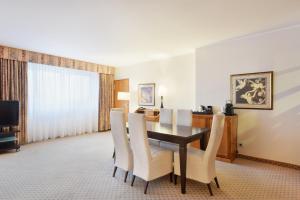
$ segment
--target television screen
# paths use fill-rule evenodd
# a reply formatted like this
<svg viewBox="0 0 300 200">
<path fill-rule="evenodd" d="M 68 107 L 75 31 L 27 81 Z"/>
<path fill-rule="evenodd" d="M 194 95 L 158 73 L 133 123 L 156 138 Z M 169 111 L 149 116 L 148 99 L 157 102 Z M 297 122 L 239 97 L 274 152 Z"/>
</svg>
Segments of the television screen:
<svg viewBox="0 0 300 200">
<path fill-rule="evenodd" d="M 19 102 L 17 101 L 0 101 L 0 126 L 17 126 L 19 123 Z"/>
</svg>

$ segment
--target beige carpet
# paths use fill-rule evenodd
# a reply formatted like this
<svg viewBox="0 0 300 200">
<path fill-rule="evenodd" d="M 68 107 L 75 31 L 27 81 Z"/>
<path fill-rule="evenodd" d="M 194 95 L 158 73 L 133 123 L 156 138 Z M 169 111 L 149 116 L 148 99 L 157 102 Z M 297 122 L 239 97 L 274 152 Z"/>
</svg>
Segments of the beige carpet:
<svg viewBox="0 0 300 200">
<path fill-rule="evenodd" d="M 214 196 L 210 198 L 206 185 L 192 181 L 188 181 L 187 186 L 187 194 L 183 195 L 180 192 L 180 184 L 175 186 L 169 182 L 169 178 L 166 177 L 150 182 L 147 195 L 143 194 L 144 183 L 141 179 L 136 179 L 134 187 L 130 187 L 131 176 L 130 175 L 127 183 L 123 183 L 124 172 L 117 171 L 116 178 L 112 178 L 113 166 L 112 153 L 113 147 L 110 133 L 101 133 L 60 139 L 23 146 L 20 152 L 16 153 L 13 152 L 0 155 L 0 200 L 75 200 L 124 199 L 130 200 L 151 199 L 198 199 L 262 199 L 266 200 L 285 199 L 300 199 L 300 172 L 296 170 L 242 159 L 238 159 L 232 164 L 221 162 L 217 162 L 217 171 L 221 189 L 217 189 L 214 183 L 212 186 Z"/>
</svg>

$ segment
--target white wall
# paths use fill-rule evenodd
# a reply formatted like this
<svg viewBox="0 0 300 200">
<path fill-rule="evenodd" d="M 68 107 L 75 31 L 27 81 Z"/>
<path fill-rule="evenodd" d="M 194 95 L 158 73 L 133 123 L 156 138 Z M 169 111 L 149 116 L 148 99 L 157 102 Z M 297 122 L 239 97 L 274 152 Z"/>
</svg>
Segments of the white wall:
<svg viewBox="0 0 300 200">
<path fill-rule="evenodd" d="M 172 109 L 183 108 L 190 109 L 194 108 L 195 102 L 195 78 L 194 74 L 195 70 L 195 60 L 194 53 L 182 55 L 166 59 L 159 60 L 142 63 L 127 67 L 121 68 L 117 68 L 116 72 L 115 79 L 122 79 L 129 78 L 129 84 L 131 97 L 130 102 L 130 111 L 132 112 L 136 110 L 139 106 L 138 104 L 137 93 L 138 84 L 145 83 L 156 83 L 156 92 L 155 107 L 160 109 L 160 97 L 158 94 L 158 88 L 161 86 L 165 87 L 166 93 L 164 96 L 164 107 L 167 108 L 174 108 Z"/>
<path fill-rule="evenodd" d="M 230 74 L 234 74 L 274 70 L 274 110 L 270 111 L 262 110 L 235 110 L 239 115 L 238 143 L 242 143 L 243 147 L 239 147 L 239 153 L 246 155 L 290 163 L 300 165 L 300 26 L 289 28 L 257 35 L 226 41 L 216 44 L 196 49 L 196 105 L 225 105 L 225 100 L 230 99 Z"/>
</svg>

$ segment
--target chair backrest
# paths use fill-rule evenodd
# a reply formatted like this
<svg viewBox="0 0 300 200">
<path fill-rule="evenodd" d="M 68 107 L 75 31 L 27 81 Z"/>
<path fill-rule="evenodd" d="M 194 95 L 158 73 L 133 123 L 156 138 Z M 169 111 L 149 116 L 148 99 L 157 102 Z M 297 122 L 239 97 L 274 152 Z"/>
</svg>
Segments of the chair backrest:
<svg viewBox="0 0 300 200">
<path fill-rule="evenodd" d="M 165 124 L 172 124 L 173 122 L 173 109 L 171 109 L 161 108 L 160 111 L 160 116 L 159 116 L 160 118 L 159 119 L 160 123 Z"/>
<path fill-rule="evenodd" d="M 111 111 L 119 111 L 124 112 L 124 108 L 111 108 Z"/>
<path fill-rule="evenodd" d="M 204 161 L 207 162 L 208 167 L 210 165 L 214 167 L 214 163 L 218 149 L 220 145 L 222 139 L 224 127 L 225 119 L 225 115 L 221 113 L 218 113 L 213 116 L 211 131 L 208 144 L 204 154 Z"/>
<path fill-rule="evenodd" d="M 182 126 L 192 126 L 192 110 L 184 109 L 178 109 L 177 112 L 177 125 Z"/>
<path fill-rule="evenodd" d="M 147 133 L 146 128 L 146 122 L 143 114 L 135 113 L 129 113 L 128 116 L 128 123 L 130 138 L 130 142 L 133 153 L 134 165 L 134 171 L 137 170 L 148 170 L 149 165 L 151 157 L 150 147 L 149 145 Z"/>
<path fill-rule="evenodd" d="M 116 156 L 115 166 L 119 167 L 127 171 L 132 169 L 133 167 L 132 153 L 130 145 L 128 141 L 126 125 L 124 112 L 116 111 L 111 111 L 110 114 L 111 131 L 113 139 Z"/>
</svg>

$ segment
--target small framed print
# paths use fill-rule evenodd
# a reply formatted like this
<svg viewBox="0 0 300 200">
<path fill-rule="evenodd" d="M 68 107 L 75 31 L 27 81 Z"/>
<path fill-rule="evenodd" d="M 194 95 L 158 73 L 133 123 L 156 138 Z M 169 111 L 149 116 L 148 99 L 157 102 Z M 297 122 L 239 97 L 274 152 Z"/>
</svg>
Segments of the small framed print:
<svg viewBox="0 0 300 200">
<path fill-rule="evenodd" d="M 272 70 L 267 72 L 262 72 L 242 74 L 237 74 L 231 75 L 230 83 L 231 85 L 231 98 L 234 108 L 241 109 L 258 109 L 273 110 L 273 74 Z"/>
<path fill-rule="evenodd" d="M 139 84 L 138 87 L 138 102 L 139 106 L 154 106 L 155 104 L 155 83 L 148 83 L 144 84 Z"/>
</svg>

